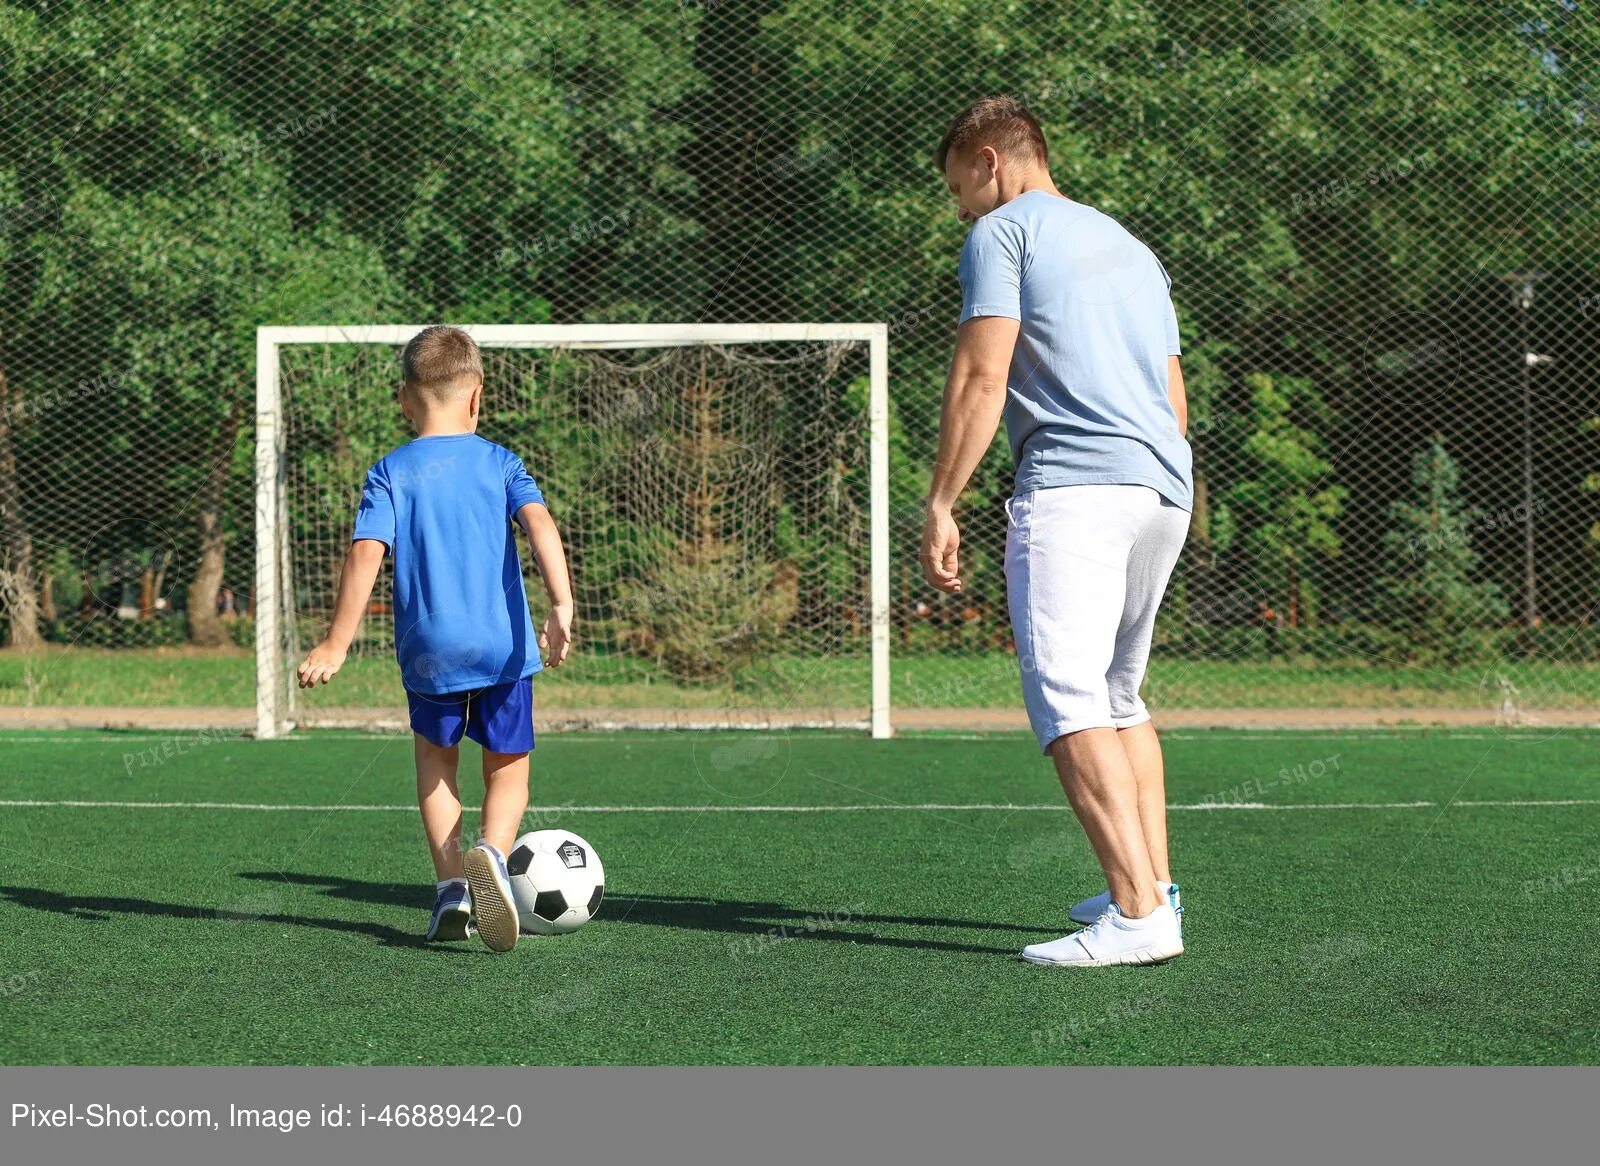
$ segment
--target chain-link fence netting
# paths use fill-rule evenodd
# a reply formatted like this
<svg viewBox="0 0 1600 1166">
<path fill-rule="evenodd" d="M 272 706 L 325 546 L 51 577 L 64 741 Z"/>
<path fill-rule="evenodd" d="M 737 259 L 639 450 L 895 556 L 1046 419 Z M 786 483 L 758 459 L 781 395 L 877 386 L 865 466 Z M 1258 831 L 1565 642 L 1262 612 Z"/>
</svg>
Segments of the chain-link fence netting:
<svg viewBox="0 0 1600 1166">
<path fill-rule="evenodd" d="M 919 581 L 914 552 L 960 294 L 954 269 L 964 230 L 930 156 L 949 118 L 977 94 L 1014 93 L 1041 118 L 1061 191 L 1114 215 L 1150 244 L 1173 276 L 1190 394 L 1198 495 L 1189 544 L 1159 629 L 1149 697 L 1160 708 L 1470 710 L 1487 717 L 1592 705 L 1600 691 L 1600 362 L 1591 343 L 1600 311 L 1593 103 L 1597 31 L 1586 0 L 1228 0 L 972 3 L 965 0 L 704 0 L 322 3 L 311 0 L 0 4 L 0 620 L 0 701 L 13 704 L 251 705 L 253 331 L 261 324 L 877 321 L 890 325 L 894 700 L 899 710 L 1014 709 L 1019 701 L 999 568 L 1011 471 L 1000 447 L 980 471 L 961 513 L 968 594 L 941 601 Z M 396 423 L 363 413 L 329 448 Z M 809 460 L 771 471 L 786 489 L 817 467 Z M 595 500 L 551 496 L 557 521 Z M 764 580 L 785 555 L 746 573 Z"/>
</svg>

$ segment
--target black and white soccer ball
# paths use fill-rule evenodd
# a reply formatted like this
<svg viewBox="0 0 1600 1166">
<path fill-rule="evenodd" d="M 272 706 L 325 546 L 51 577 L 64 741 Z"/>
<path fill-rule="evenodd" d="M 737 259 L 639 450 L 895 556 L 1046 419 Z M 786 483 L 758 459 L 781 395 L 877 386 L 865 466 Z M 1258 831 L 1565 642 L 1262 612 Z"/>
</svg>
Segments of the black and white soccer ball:
<svg viewBox="0 0 1600 1166">
<path fill-rule="evenodd" d="M 544 935 L 560 934 L 577 930 L 597 914 L 603 897 L 604 873 L 601 860 L 591 844 L 573 832 L 561 830 L 541 830 L 524 833 L 514 842 L 506 863 L 522 932 Z"/>
</svg>

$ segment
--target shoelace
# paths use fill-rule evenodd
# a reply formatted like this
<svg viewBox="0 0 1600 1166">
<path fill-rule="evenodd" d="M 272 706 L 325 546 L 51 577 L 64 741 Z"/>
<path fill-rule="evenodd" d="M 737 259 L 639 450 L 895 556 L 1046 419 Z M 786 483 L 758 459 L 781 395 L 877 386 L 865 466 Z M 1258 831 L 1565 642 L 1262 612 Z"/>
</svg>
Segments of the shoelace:
<svg viewBox="0 0 1600 1166">
<path fill-rule="evenodd" d="M 1107 908 L 1098 915 L 1094 923 L 1080 931 L 1073 934 L 1084 951 L 1094 957 L 1098 944 L 1099 932 L 1103 925 L 1110 926 L 1108 921 L 1122 913 L 1115 903 L 1110 903 Z M 1097 947 L 1090 947 L 1091 943 L 1095 943 Z"/>
<path fill-rule="evenodd" d="M 1107 908 L 1098 915 L 1094 923 L 1084 930 L 1092 930 L 1100 928 L 1102 924 L 1106 923 L 1109 918 L 1122 915 L 1119 909 L 1115 903 L 1110 903 Z"/>
</svg>

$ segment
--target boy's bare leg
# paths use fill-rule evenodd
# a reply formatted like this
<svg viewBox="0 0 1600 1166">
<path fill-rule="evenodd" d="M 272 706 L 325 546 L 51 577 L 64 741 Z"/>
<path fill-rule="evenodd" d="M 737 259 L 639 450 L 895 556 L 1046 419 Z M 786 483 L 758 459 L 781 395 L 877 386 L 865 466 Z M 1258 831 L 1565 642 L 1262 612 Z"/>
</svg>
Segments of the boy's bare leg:
<svg viewBox="0 0 1600 1166">
<path fill-rule="evenodd" d="M 1168 853 L 1163 756 L 1158 736 L 1151 721 L 1116 731 L 1132 770 L 1136 784 L 1139 819 L 1151 867 L 1158 882 L 1171 883 Z"/>
<path fill-rule="evenodd" d="M 1148 915 L 1161 905 L 1140 818 L 1134 772 L 1116 730 L 1108 727 L 1071 732 L 1053 741 L 1049 750 L 1065 793 L 1105 872 L 1111 896 L 1127 918 L 1138 919 Z"/>
<path fill-rule="evenodd" d="M 438 880 L 463 878 L 461 844 L 462 811 L 457 782 L 459 747 L 442 747 L 435 745 L 419 734 L 414 734 L 414 744 L 418 800 L 430 852 Z"/>
<path fill-rule="evenodd" d="M 529 753 L 498 753 L 484 748 L 482 761 L 485 795 L 481 819 L 481 830 L 484 840 L 500 851 L 502 855 L 508 855 L 517 836 L 529 799 Z"/>
</svg>

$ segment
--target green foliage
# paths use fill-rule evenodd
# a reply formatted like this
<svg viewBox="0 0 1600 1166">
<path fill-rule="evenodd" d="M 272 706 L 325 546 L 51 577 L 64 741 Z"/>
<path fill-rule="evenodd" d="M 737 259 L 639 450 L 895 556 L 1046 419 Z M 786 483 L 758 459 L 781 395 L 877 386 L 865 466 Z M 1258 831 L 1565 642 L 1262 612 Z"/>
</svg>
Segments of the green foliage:
<svg viewBox="0 0 1600 1166">
<path fill-rule="evenodd" d="M 121 619 L 101 610 L 93 619 L 65 619 L 54 621 L 44 629 L 46 642 L 90 648 L 144 648 L 177 646 L 186 642 L 188 633 L 184 618 L 178 614 L 164 614 L 151 619 Z"/>
<path fill-rule="evenodd" d="M 1298 613 L 1307 605 L 1315 570 L 1341 550 L 1334 523 L 1341 514 L 1347 490 L 1327 483 L 1333 467 L 1321 454 L 1322 441 L 1311 426 L 1327 422 L 1326 409 L 1312 382 L 1299 378 L 1274 378 L 1262 373 L 1245 378 L 1254 402 L 1244 443 L 1246 473 L 1227 493 L 1249 531 L 1244 542 L 1252 556 L 1257 580 L 1276 603 L 1281 603 L 1289 626 L 1299 625 Z"/>
<path fill-rule="evenodd" d="M 674 483 L 674 491 L 656 501 L 656 524 L 634 531 L 641 543 L 631 551 L 648 569 L 620 580 L 614 637 L 620 645 L 659 664 L 671 678 L 688 681 L 729 681 L 761 649 L 770 646 L 799 609 L 798 568 L 760 541 L 761 522 L 732 502 L 761 468 L 735 416 L 759 407 L 746 395 L 730 392 L 727 379 L 710 374 L 702 363 L 697 376 L 684 378 L 679 393 L 687 422 L 678 432 L 659 435 L 646 455 L 653 467 L 639 479 Z"/>
<path fill-rule="evenodd" d="M 1599 154 L 1590 140 L 1596 25 L 1568 5 L 1520 15 L 1470 1 L 1303 4 L 906 0 L 762 0 L 758 3 L 425 0 L 340 8 L 312 0 L 69 0 L 0 6 L 0 76 L 13 131 L 0 137 L 0 365 L 23 403 L 13 439 L 29 490 L 22 507 L 42 562 L 84 541 L 80 524 L 110 505 L 171 541 L 180 585 L 195 569 L 208 475 L 221 464 L 228 584 L 243 591 L 250 574 L 252 333 L 258 324 L 420 320 L 886 319 L 892 352 L 891 495 L 896 604 L 918 595 L 914 543 L 959 295 L 954 269 L 963 234 L 930 155 L 951 114 L 981 91 L 1019 93 L 1043 120 L 1062 190 L 1119 217 L 1152 245 L 1172 272 L 1189 373 L 1196 464 L 1211 507 L 1196 513 L 1192 557 L 1249 582 L 1289 622 L 1347 621 L 1367 604 L 1371 573 L 1330 570 L 1335 561 L 1376 562 L 1407 451 L 1390 437 L 1419 397 L 1444 424 L 1499 415 L 1498 387 L 1445 380 L 1447 368 L 1368 359 L 1363 344 L 1390 319 L 1445 302 L 1464 333 L 1466 272 L 1562 262 L 1583 265 L 1600 251 Z M 629 433 L 521 385 L 486 415 L 485 433 L 522 452 L 562 508 L 596 534 L 574 565 L 613 607 L 626 581 L 624 548 L 655 536 L 622 502 Z M 294 369 L 306 391 L 304 495 L 326 514 L 349 512 L 364 467 L 406 434 L 391 401 L 393 367 L 358 361 Z M 790 626 L 810 634 L 840 614 L 804 611 L 805 593 L 848 591 L 861 575 L 851 507 L 832 538 L 797 517 L 816 502 L 791 466 L 777 498 L 783 532 L 763 564 L 801 563 L 801 609 Z M 998 591 L 1009 468 L 997 447 L 965 500 L 963 549 L 972 573 Z M 1592 619 L 1600 584 L 1594 510 L 1574 505 L 1549 521 L 1551 570 L 1571 570 L 1566 620 Z M 1476 426 L 1467 495 L 1496 496 L 1516 455 L 1506 426 Z M 1486 541 L 1479 573 L 1513 586 L 1515 559 Z M 824 485 L 854 505 L 864 494 L 861 466 L 844 466 Z M 690 553 L 668 540 L 662 549 L 689 591 Z M 1502 344 L 1493 318 L 1478 329 L 1485 347 Z M 1573 431 L 1552 411 L 1548 443 Z M 333 564 L 306 567 L 319 591 Z M 1550 410 L 1583 393 L 1548 393 Z"/>
<path fill-rule="evenodd" d="M 716 540 L 707 544 L 666 536 L 649 558 L 656 566 L 648 579 L 630 579 L 621 585 L 616 637 L 631 651 L 655 661 L 672 679 L 689 682 L 727 682 L 752 660 L 759 650 L 771 647 L 796 610 L 795 573 L 792 565 L 751 562 L 738 545 Z"/>
<path fill-rule="evenodd" d="M 228 631 L 230 639 L 236 647 L 253 651 L 254 647 L 255 627 L 253 617 L 247 616 L 224 617 L 223 622 Z"/>
<path fill-rule="evenodd" d="M 1600 505 L 1589 509 L 1590 520 L 1580 552 L 1583 570 L 1583 581 L 1591 595 L 1600 596 Z M 1590 416 L 1581 423 L 1580 430 L 1584 435 L 1585 467 L 1600 465 L 1600 416 Z M 1579 481 L 1579 493 L 1600 503 L 1600 469 L 1585 469 Z"/>
<path fill-rule="evenodd" d="M 1508 610 L 1495 583 L 1473 581 L 1478 556 L 1472 547 L 1472 527 L 1482 513 L 1460 503 L 1458 469 L 1437 437 L 1413 457 L 1414 500 L 1395 502 L 1390 512 L 1395 524 L 1385 540 L 1390 554 L 1389 570 L 1379 581 L 1391 635 L 1391 653 L 1404 660 L 1451 666 L 1483 656 L 1486 646 L 1480 630 L 1503 622 Z"/>
</svg>

